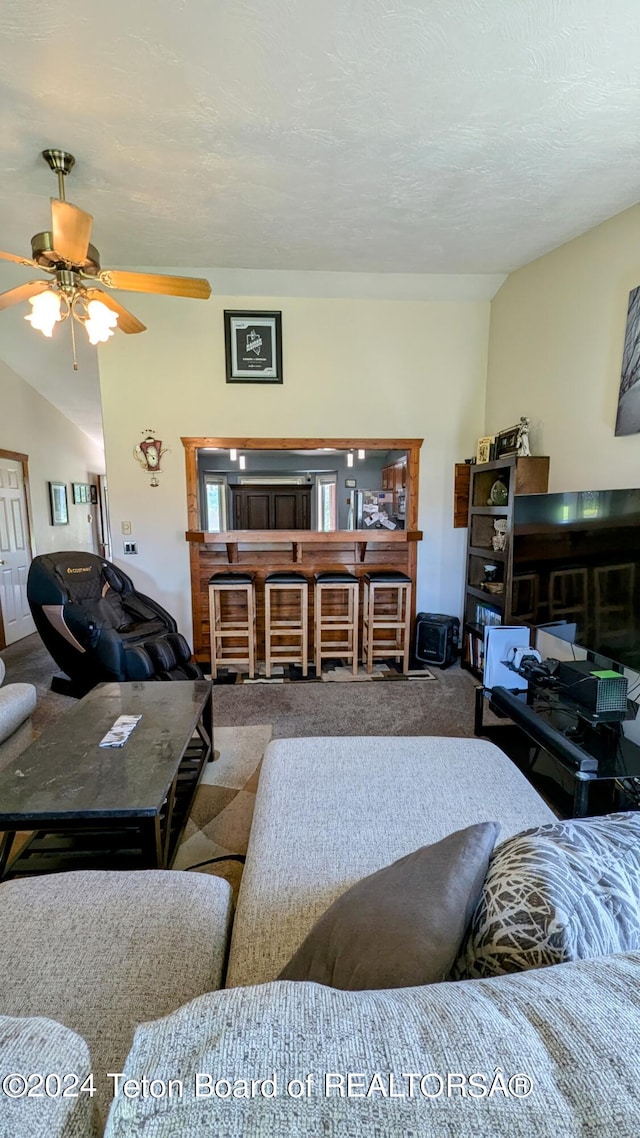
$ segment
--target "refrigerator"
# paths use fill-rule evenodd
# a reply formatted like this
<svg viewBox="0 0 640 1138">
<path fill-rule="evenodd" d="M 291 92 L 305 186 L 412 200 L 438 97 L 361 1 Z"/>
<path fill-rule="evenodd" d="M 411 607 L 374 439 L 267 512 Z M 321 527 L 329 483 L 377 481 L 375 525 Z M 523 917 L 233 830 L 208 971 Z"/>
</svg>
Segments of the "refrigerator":
<svg viewBox="0 0 640 1138">
<path fill-rule="evenodd" d="M 376 528 L 393 530 L 399 527 L 394 513 L 394 491 L 357 489 L 355 493 L 355 528 L 364 530 Z"/>
</svg>

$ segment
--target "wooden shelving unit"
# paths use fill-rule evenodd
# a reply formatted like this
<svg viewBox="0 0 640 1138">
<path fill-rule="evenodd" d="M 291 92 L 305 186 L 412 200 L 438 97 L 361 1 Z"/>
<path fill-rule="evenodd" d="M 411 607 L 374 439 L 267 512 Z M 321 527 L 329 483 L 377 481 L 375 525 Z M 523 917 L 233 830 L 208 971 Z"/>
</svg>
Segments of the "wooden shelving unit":
<svg viewBox="0 0 640 1138">
<path fill-rule="evenodd" d="M 470 466 L 469 484 L 468 533 L 461 665 L 481 679 L 483 667 L 484 627 L 488 624 L 510 624 L 512 619 L 513 555 L 512 539 L 514 498 L 518 495 L 548 492 L 549 460 L 547 456 L 509 456 L 492 462 Z M 506 543 L 503 551 L 494 551 L 491 540 L 496 533 L 495 522 L 498 518 L 506 521 Z M 494 584 L 503 586 L 499 591 L 486 588 L 485 567 L 488 563 L 497 567 Z M 499 480 L 506 486 L 505 502 L 498 504 L 492 503 L 492 489 Z"/>
</svg>

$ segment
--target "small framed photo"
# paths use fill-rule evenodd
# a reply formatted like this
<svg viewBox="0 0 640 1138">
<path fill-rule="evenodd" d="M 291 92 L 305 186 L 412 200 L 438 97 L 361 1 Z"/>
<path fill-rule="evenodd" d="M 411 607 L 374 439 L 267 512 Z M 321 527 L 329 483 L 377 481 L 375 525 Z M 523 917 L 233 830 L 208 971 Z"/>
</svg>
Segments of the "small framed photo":
<svg viewBox="0 0 640 1138">
<path fill-rule="evenodd" d="M 519 426 L 517 425 L 499 433 L 495 437 L 495 458 L 497 459 L 511 455 L 516 454 L 518 448 Z"/>
<path fill-rule="evenodd" d="M 98 501 L 98 487 L 94 484 L 90 484 L 89 491 L 90 489 L 90 501 L 92 505 L 97 505 Z"/>
<path fill-rule="evenodd" d="M 346 488 L 357 488 L 357 480 L 354 478 L 346 478 L 344 484 Z"/>
<path fill-rule="evenodd" d="M 281 316 L 280 311 L 240 312 L 224 310 L 226 368 L 226 383 L 283 383 Z"/>
<path fill-rule="evenodd" d="M 477 464 L 485 463 L 491 461 L 492 455 L 492 447 L 494 443 L 494 436 L 486 436 L 479 439 L 477 443 L 476 460 Z"/>
<path fill-rule="evenodd" d="M 51 521 L 51 525 L 65 525 L 69 523 L 67 494 L 66 484 L 59 482 L 48 482 Z"/>
<path fill-rule="evenodd" d="M 81 484 L 77 483 L 72 483 L 73 504 L 80 504 L 82 499 L 81 498 Z"/>
<path fill-rule="evenodd" d="M 80 501 L 84 504 L 88 502 L 88 484 L 81 484 L 80 489 Z"/>
</svg>

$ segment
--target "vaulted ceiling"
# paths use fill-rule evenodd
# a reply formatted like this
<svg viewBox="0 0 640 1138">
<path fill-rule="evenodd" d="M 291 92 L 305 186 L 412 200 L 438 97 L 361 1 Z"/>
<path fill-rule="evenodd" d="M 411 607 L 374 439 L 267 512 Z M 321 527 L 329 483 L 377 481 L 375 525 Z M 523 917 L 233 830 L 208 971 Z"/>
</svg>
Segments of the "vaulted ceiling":
<svg viewBox="0 0 640 1138">
<path fill-rule="evenodd" d="M 46 227 L 55 181 L 39 154 L 48 145 L 73 151 L 78 163 L 67 183 L 67 197 L 94 215 L 94 240 L 107 267 L 178 266 L 412 274 L 488 274 L 509 272 L 640 200 L 640 22 L 636 0 L 343 0 L 109 0 L 109 4 L 63 0 L 3 0 L 0 11 L 0 248 L 28 255 L 31 235 Z M 51 343 L 35 347 L 22 312 L 0 313 L 0 356 L 29 381 L 47 387 L 33 354 L 48 349 L 52 376 L 58 367 Z M 27 269 L 3 265 L 0 288 L 29 280 Z"/>
</svg>

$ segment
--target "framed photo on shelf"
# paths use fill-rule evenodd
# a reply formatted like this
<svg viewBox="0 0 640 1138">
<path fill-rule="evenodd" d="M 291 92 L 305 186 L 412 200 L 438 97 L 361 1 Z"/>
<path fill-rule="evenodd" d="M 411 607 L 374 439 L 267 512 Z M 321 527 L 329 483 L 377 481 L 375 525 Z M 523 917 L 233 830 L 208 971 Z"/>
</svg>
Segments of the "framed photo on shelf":
<svg viewBox="0 0 640 1138">
<path fill-rule="evenodd" d="M 51 525 L 65 525 L 69 523 L 67 494 L 66 484 L 59 482 L 48 482 L 51 521 Z"/>
<path fill-rule="evenodd" d="M 476 460 L 477 464 L 485 463 L 491 461 L 492 455 L 492 449 L 494 442 L 494 436 L 486 436 L 479 439 L 477 443 Z"/>
<path fill-rule="evenodd" d="M 226 383 L 274 383 L 279 384 L 283 383 L 281 311 L 243 311 L 243 312 L 224 310 L 224 321 L 226 365 Z"/>
<path fill-rule="evenodd" d="M 519 426 L 517 425 L 499 433 L 495 437 L 495 458 L 499 459 L 506 456 L 517 454 L 518 444 Z"/>
</svg>

